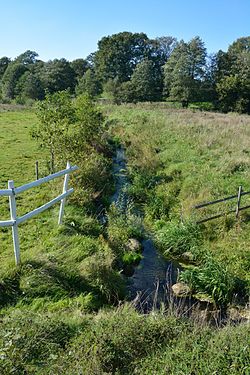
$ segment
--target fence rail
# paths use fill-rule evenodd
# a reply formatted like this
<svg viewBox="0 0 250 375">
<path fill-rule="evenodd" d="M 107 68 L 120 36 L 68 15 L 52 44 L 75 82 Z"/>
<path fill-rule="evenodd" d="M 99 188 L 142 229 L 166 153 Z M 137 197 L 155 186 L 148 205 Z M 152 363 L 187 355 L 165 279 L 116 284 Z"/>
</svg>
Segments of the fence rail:
<svg viewBox="0 0 250 375">
<path fill-rule="evenodd" d="M 232 209 L 226 212 L 220 213 L 197 221 L 197 224 L 203 223 L 220 217 L 224 216 L 228 214 L 235 213 L 236 217 L 238 217 L 240 211 L 250 208 L 250 205 L 240 207 L 241 199 L 242 196 L 249 195 L 250 191 L 244 192 L 242 188 L 242 186 L 239 186 L 238 192 L 237 194 L 226 197 L 212 201 L 199 204 L 194 206 L 195 209 L 200 209 L 206 207 L 210 205 L 221 203 L 230 200 L 237 198 L 237 203 L 235 209 Z"/>
<path fill-rule="evenodd" d="M 60 171 L 32 182 L 23 185 L 19 187 L 15 187 L 12 180 L 8 181 L 8 189 L 4 189 L 0 190 L 0 196 L 8 196 L 9 200 L 10 214 L 11 218 L 10 220 L 0 221 L 0 227 L 12 227 L 12 233 L 16 266 L 20 263 L 20 248 L 18 232 L 18 225 L 22 224 L 22 223 L 36 215 L 37 215 L 46 210 L 55 204 L 61 201 L 59 213 L 58 224 L 62 224 L 62 221 L 66 199 L 74 190 L 73 188 L 69 189 L 68 190 L 69 174 L 79 169 L 77 166 L 71 166 L 68 161 L 66 169 Z M 16 211 L 16 195 L 45 183 L 62 176 L 64 176 L 63 190 L 62 194 L 41 206 L 33 210 L 22 216 L 18 217 Z"/>
</svg>

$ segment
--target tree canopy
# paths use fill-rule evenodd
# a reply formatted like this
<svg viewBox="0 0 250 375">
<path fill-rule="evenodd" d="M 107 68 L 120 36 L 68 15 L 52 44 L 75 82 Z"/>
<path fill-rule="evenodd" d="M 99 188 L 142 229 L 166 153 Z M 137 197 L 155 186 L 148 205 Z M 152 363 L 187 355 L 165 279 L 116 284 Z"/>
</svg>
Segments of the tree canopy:
<svg viewBox="0 0 250 375">
<path fill-rule="evenodd" d="M 0 58 L 0 100 L 9 101 L 13 100 L 19 103 L 43 99 L 46 93 L 56 93 L 63 90 L 67 90 L 73 95 L 89 94 L 92 98 L 101 97 L 111 99 L 116 102 L 159 101 L 164 100 L 181 102 L 186 107 L 189 102 L 200 101 L 207 101 L 212 102 L 215 109 L 223 111 L 237 111 L 243 113 L 250 113 L 250 36 L 242 37 L 232 42 L 227 51 L 220 50 L 208 57 L 204 43 L 198 35 L 187 42 L 183 40 L 178 41 L 174 36 L 163 36 L 151 39 L 144 33 L 134 33 L 126 31 L 104 37 L 99 41 L 97 50 L 85 58 L 79 58 L 69 62 L 65 58 L 50 60 L 46 62 L 38 59 L 38 53 L 30 50 L 25 51 L 13 60 L 5 56 Z"/>
</svg>

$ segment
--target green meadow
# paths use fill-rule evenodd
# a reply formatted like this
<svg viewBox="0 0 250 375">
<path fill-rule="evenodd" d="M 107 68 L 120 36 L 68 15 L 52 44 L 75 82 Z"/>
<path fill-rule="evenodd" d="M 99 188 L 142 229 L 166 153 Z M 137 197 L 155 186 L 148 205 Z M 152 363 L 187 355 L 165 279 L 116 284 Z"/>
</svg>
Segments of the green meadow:
<svg viewBox="0 0 250 375">
<path fill-rule="evenodd" d="M 138 219 L 132 212 L 125 217 L 106 205 L 109 197 L 105 197 L 108 224 L 104 226 L 98 221 L 96 213 L 69 200 L 65 210 L 64 225 L 57 226 L 59 204 L 19 226 L 22 264 L 15 267 L 10 229 L 0 228 L 0 325 L 0 374 L 93 374 L 249 374 L 250 363 L 249 340 L 249 324 L 234 325 L 226 322 L 224 327 L 211 326 L 204 321 L 189 320 L 163 308 L 146 315 L 140 313 L 126 300 L 125 279 L 121 272 L 127 258 L 126 242 L 129 238 L 142 236 Z M 238 311 L 243 310 L 249 297 L 250 269 L 249 210 L 243 211 L 237 221 L 234 215 L 223 217 L 199 226 L 195 224 L 197 220 L 220 210 L 227 210 L 235 201 L 195 213 L 193 205 L 236 193 L 240 184 L 246 192 L 250 189 L 250 120 L 248 116 L 166 108 L 162 105 L 140 104 L 121 106 L 100 106 L 106 117 L 107 136 L 113 143 L 125 145 L 130 185 L 127 192 L 133 205 L 143 212 L 143 225 L 154 240 L 159 251 L 167 258 L 182 260 L 183 253 L 187 251 L 192 259 L 181 276 L 192 289 L 193 293 L 205 295 L 214 301 L 216 308 L 234 307 Z M 9 111 L 0 111 L 0 188 L 6 188 L 10 178 L 19 186 L 35 179 L 35 160 L 39 161 L 40 176 L 48 175 L 48 155 L 30 135 L 38 120 L 32 110 L 13 110 Z M 23 214 L 57 196 L 62 190 L 63 178 L 17 196 L 18 214 Z M 8 202 L 4 196 L 0 198 L 0 220 L 9 219 Z M 243 197 L 242 204 L 247 205 L 249 198 Z M 107 184 L 113 185 L 113 180 L 107 180 Z"/>
<path fill-rule="evenodd" d="M 110 114 L 114 135 L 127 144 L 128 165 L 131 181 L 130 193 L 143 208 L 145 215 L 145 221 L 153 235 L 158 246 L 166 256 L 180 257 L 184 251 L 191 251 L 198 264 L 202 265 L 208 257 L 217 262 L 219 267 L 224 267 L 232 276 L 245 281 L 245 287 L 249 288 L 250 275 L 249 230 L 249 209 L 241 212 L 237 221 L 234 213 L 197 226 L 195 222 L 210 216 L 236 209 L 237 199 L 210 206 L 199 210 L 194 209 L 195 205 L 237 194 L 240 184 L 244 191 L 250 191 L 250 120 L 248 116 L 234 114 L 225 114 L 185 110 L 177 110 L 160 108 L 153 105 L 132 105 L 121 108 L 117 107 L 110 109 Z M 248 195 L 242 197 L 241 207 L 249 205 L 250 200 Z"/>
</svg>

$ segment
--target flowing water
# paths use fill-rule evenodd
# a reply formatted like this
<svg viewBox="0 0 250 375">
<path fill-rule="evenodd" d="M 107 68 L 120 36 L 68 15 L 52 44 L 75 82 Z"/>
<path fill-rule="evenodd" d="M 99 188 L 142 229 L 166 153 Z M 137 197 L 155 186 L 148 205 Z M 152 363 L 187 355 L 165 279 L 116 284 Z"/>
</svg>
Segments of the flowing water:
<svg viewBox="0 0 250 375">
<path fill-rule="evenodd" d="M 141 242 L 142 250 L 142 258 L 138 266 L 134 270 L 132 277 L 127 277 L 127 289 L 129 298 L 138 310 L 144 313 L 150 312 L 152 309 L 161 307 L 170 309 L 179 316 L 186 316 L 194 318 L 200 321 L 208 321 L 212 324 L 217 326 L 224 325 L 227 320 L 226 315 L 221 310 L 214 310 L 214 306 L 205 302 L 200 301 L 191 297 L 181 298 L 174 296 L 172 292 L 172 285 L 176 283 L 178 275 L 182 268 L 177 262 L 170 260 L 166 260 L 157 250 L 150 235 L 145 235 L 146 238 Z M 125 211 L 128 204 L 128 196 L 125 191 L 129 184 L 126 167 L 126 157 L 124 147 L 117 148 L 116 154 L 113 159 L 113 174 L 116 180 L 115 192 L 111 198 L 111 202 L 117 205 Z"/>
<path fill-rule="evenodd" d="M 166 306 L 172 303 L 177 303 L 177 299 L 173 297 L 171 287 L 176 281 L 181 267 L 175 262 L 166 260 L 157 250 L 154 245 L 153 241 L 150 237 L 142 240 L 142 255 L 143 257 L 138 266 L 136 267 L 132 276 L 127 278 L 127 287 L 129 299 L 134 301 L 135 305 L 143 311 L 149 311 L 160 306 L 163 302 Z M 117 149 L 116 155 L 113 159 L 113 172 L 116 182 L 115 192 L 111 198 L 111 203 L 117 204 L 125 210 L 127 202 L 126 188 L 129 184 L 127 176 L 125 151 L 122 147 Z M 181 301 L 178 298 L 178 303 Z"/>
</svg>

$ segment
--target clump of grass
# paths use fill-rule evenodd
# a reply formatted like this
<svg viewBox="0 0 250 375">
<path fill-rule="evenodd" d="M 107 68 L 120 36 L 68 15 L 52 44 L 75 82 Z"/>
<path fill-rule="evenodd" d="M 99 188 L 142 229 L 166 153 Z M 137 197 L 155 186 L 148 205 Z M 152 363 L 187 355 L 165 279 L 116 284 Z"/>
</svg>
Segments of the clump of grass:
<svg viewBox="0 0 250 375">
<path fill-rule="evenodd" d="M 191 222 L 182 223 L 178 223 L 172 221 L 168 222 L 158 222 L 157 228 L 155 232 L 155 241 L 158 246 L 165 256 L 181 256 L 184 252 L 191 251 L 196 248 L 202 244 L 202 235 L 199 227 L 195 223 Z"/>
<path fill-rule="evenodd" d="M 141 218 L 134 211 L 134 207 L 132 203 L 128 202 L 125 208 L 118 205 L 111 205 L 110 209 L 108 213 L 108 225 L 107 229 L 108 239 L 112 247 L 117 255 L 121 256 L 127 251 L 126 244 L 130 238 L 139 238 L 139 239 L 143 237 L 143 226 Z"/>
<path fill-rule="evenodd" d="M 92 322 L 92 327 L 80 335 L 73 341 L 69 348 L 72 358 L 79 358 L 79 361 L 72 362 L 70 356 L 63 358 L 60 364 L 62 369 L 66 369 L 71 373 L 77 373 L 83 369 L 88 373 L 92 374 L 97 373 L 111 373 L 132 374 L 135 368 L 134 361 L 144 357 L 150 352 L 163 345 L 169 344 L 177 338 L 180 330 L 184 328 L 185 324 L 181 322 L 177 323 L 175 318 L 169 317 L 140 316 L 130 305 L 119 308 L 116 312 L 105 312 L 101 313 L 96 320 Z M 86 352 L 88 352 L 88 356 L 86 358 Z"/>
<path fill-rule="evenodd" d="M 74 327 L 73 327 L 59 319 L 55 318 L 50 318 L 45 315 L 36 314 L 25 311 L 25 315 L 19 310 L 4 319 L 0 334 L 0 344 L 1 348 L 0 363 L 0 369 L 2 374 L 19 374 L 23 373 L 30 374 L 34 373 L 39 367 L 42 368 L 60 355 L 65 348 L 70 339 L 75 333 Z"/>
<path fill-rule="evenodd" d="M 120 300 L 124 298 L 125 292 L 125 285 L 121 275 L 118 271 L 114 269 L 113 265 L 114 265 L 115 258 L 110 250 L 103 253 L 99 253 L 87 258 L 81 263 L 79 267 L 80 271 L 86 278 L 89 284 L 97 290 L 102 298 L 104 303 L 116 303 Z"/>
<path fill-rule="evenodd" d="M 221 264 L 210 256 L 206 260 L 203 265 L 187 269 L 180 274 L 180 280 L 188 284 L 191 288 L 194 293 L 198 293 L 205 294 L 212 298 L 216 304 L 216 305 L 225 307 L 228 303 L 232 302 L 233 296 L 240 293 L 244 295 L 244 291 L 241 289 L 244 287 L 244 283 L 240 284 L 238 279 L 228 271 L 227 267 L 223 264 Z"/>
</svg>

